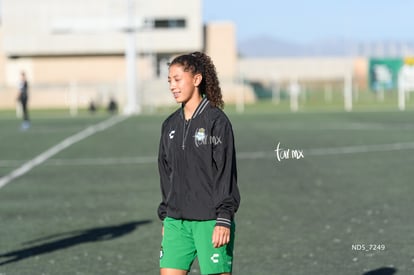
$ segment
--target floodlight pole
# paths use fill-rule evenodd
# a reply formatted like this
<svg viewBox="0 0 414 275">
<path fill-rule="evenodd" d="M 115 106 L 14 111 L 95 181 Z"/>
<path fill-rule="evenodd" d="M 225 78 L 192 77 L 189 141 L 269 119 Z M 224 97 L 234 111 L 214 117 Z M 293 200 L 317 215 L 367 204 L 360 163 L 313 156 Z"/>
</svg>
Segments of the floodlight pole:
<svg viewBox="0 0 414 275">
<path fill-rule="evenodd" d="M 127 96 L 127 103 L 124 110 L 124 114 L 137 114 L 141 113 L 141 109 L 140 98 L 137 97 L 137 89 L 138 85 L 137 81 L 136 48 L 136 29 L 134 23 L 134 10 L 135 12 L 134 0 L 127 0 L 127 14 L 126 45 L 126 49 L 125 54 L 126 62 Z"/>
</svg>

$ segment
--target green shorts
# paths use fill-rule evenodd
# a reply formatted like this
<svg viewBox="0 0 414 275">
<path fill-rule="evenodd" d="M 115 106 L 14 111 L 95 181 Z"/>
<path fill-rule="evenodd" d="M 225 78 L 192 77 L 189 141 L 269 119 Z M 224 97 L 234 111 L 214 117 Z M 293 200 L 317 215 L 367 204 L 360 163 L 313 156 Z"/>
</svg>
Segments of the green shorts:
<svg viewBox="0 0 414 275">
<path fill-rule="evenodd" d="M 216 222 L 215 220 L 203 221 L 197 221 L 179 220 L 168 217 L 164 219 L 164 234 L 161 247 L 160 256 L 160 268 L 167 268 L 185 270 L 189 271 L 192 264 L 197 256 L 201 272 L 201 274 L 212 274 L 232 272 L 233 252 L 235 225 L 233 221 L 231 231 L 231 236 L 229 244 L 218 248 L 214 248 L 212 242 L 212 235 Z"/>
</svg>

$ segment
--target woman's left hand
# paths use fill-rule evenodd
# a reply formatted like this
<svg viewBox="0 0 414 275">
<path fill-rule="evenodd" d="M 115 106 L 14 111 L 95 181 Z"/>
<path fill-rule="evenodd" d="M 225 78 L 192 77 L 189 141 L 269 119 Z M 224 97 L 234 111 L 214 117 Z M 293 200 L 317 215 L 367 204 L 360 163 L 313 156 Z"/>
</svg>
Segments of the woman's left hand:
<svg viewBox="0 0 414 275">
<path fill-rule="evenodd" d="M 214 248 L 218 248 L 229 243 L 230 241 L 230 229 L 226 227 L 220 226 L 215 226 L 215 227 L 213 232 L 212 241 Z"/>
</svg>

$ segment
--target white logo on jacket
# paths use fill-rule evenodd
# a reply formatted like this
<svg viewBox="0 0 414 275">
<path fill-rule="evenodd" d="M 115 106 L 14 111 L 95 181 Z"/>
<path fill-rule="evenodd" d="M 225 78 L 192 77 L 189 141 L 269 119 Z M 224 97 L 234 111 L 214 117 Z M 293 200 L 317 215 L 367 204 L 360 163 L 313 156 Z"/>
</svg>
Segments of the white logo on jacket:
<svg viewBox="0 0 414 275">
<path fill-rule="evenodd" d="M 174 138 L 175 130 L 171 130 L 169 134 L 169 138 L 172 139 Z"/>
<path fill-rule="evenodd" d="M 200 128 L 198 129 L 197 129 L 194 137 L 197 142 L 201 142 L 205 140 L 206 136 L 205 130 L 204 128 Z"/>
<path fill-rule="evenodd" d="M 198 147 L 201 145 L 206 145 L 210 144 L 215 145 L 222 144 L 221 137 L 213 136 L 209 136 L 204 128 L 197 128 L 194 135 L 194 139 L 196 147 Z"/>
</svg>

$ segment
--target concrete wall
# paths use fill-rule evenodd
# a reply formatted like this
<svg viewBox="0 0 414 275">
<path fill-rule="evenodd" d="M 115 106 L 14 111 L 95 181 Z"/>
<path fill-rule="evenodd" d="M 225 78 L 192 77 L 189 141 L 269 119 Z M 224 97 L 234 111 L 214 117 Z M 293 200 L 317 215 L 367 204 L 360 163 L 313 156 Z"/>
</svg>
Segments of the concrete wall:
<svg viewBox="0 0 414 275">
<path fill-rule="evenodd" d="M 234 78 L 237 74 L 237 61 L 236 28 L 233 22 L 212 22 L 207 24 L 205 28 L 205 49 L 207 54 L 210 55 L 214 62 L 218 73 L 221 79 L 230 79 Z"/>
<path fill-rule="evenodd" d="M 279 80 L 292 80 L 296 79 L 305 80 L 321 80 L 328 79 L 343 78 L 346 73 L 353 71 L 353 58 L 269 58 L 265 59 L 257 58 L 242 58 L 239 62 L 241 72 L 245 78 L 253 80 L 266 80 L 270 79 Z"/>
<path fill-rule="evenodd" d="M 58 108 L 65 108 L 72 104 L 76 103 L 81 107 L 86 107 L 92 100 L 103 105 L 106 104 L 110 97 L 115 97 L 122 106 L 125 100 L 125 82 L 126 68 L 124 56 L 85 56 L 83 57 L 46 57 L 9 59 L 5 63 L 5 74 L 6 83 L 0 91 L 0 107 L 5 108 L 13 108 L 17 92 L 20 73 L 22 70 L 26 72 L 30 87 L 30 106 L 33 108 L 45 108 L 49 107 Z M 138 87 L 140 93 L 144 93 L 144 88 L 148 86 L 146 83 L 152 81 L 152 71 L 147 69 L 152 61 L 150 58 L 140 58 L 137 62 L 139 77 Z"/>
<path fill-rule="evenodd" d="M 244 79 L 251 81 L 269 83 L 280 82 L 284 83 L 294 81 L 317 83 L 342 82 L 347 74 L 351 73 L 353 79 L 353 83 L 358 85 L 359 88 L 366 88 L 367 84 L 368 62 L 366 58 L 336 57 L 315 57 L 313 58 L 242 58 L 239 62 L 239 69 Z"/>
<path fill-rule="evenodd" d="M 236 37 L 236 26 L 231 22 L 211 22 L 206 25 L 205 30 L 205 51 L 212 59 L 216 67 L 220 82 L 225 103 L 234 103 L 242 100 L 247 103 L 255 102 L 256 98 L 253 89 L 248 86 L 239 84 L 238 75 L 238 63 Z"/>
</svg>

